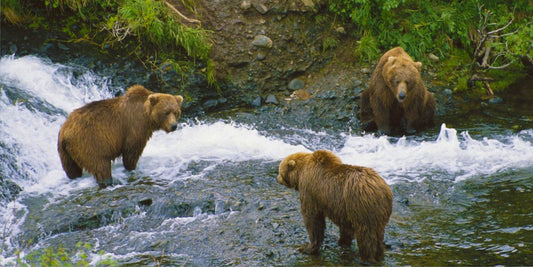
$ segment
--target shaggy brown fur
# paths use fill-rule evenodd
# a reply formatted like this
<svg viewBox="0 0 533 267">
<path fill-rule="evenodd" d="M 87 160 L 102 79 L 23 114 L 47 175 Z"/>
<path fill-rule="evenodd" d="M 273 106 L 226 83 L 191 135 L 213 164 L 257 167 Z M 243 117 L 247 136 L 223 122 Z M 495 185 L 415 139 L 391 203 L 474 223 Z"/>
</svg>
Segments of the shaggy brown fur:
<svg viewBox="0 0 533 267">
<path fill-rule="evenodd" d="M 303 219 L 308 232 L 310 242 L 307 246 L 305 253 L 317 254 L 324 239 L 325 216 L 334 222 L 339 228 L 340 232 L 339 245 L 347 247 L 351 246 L 352 240 L 356 238 L 360 256 L 363 261 L 370 262 L 377 262 L 383 260 L 384 248 L 384 232 L 392 211 L 392 191 L 383 179 L 371 168 L 343 164 L 339 158 L 330 151 L 320 150 L 311 153 L 296 153 L 288 156 L 279 164 L 279 174 L 277 179 L 280 184 L 298 191 Z"/>
<path fill-rule="evenodd" d="M 112 184 L 111 167 L 111 161 L 122 155 L 124 167 L 128 170 L 134 170 L 146 144 L 153 132 L 160 129 L 171 132 L 177 129 L 177 122 L 181 115 L 182 96 L 174 96 L 169 94 L 153 93 L 138 84 L 129 88 L 124 96 L 93 102 L 73 111 L 62 126 L 59 132 L 58 143 L 58 150 L 64 170 L 69 178 L 73 179 L 81 176 L 83 168 L 93 174 L 101 188 Z"/>
<path fill-rule="evenodd" d="M 392 130 L 398 130 L 405 129 L 405 133 L 412 134 L 427 127 L 432 125 L 435 112 L 435 100 L 432 94 L 426 88 L 420 74 L 422 62 L 414 62 L 408 54 L 400 47 L 396 47 L 385 53 L 381 58 L 372 75 L 368 88 L 361 93 L 360 106 L 360 120 L 364 123 L 374 120 L 377 125 L 379 133 L 386 134 L 390 134 Z"/>
</svg>

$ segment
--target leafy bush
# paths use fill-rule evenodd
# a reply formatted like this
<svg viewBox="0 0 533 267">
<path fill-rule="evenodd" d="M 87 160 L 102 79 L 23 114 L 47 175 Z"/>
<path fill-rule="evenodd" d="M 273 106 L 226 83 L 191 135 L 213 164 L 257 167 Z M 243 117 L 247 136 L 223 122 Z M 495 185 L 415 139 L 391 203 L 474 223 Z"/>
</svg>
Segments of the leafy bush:
<svg viewBox="0 0 533 267">
<path fill-rule="evenodd" d="M 31 27 L 49 28 L 49 24 L 56 21 L 66 34 L 74 40 L 85 40 L 100 43 L 102 47 L 108 47 L 119 46 L 121 50 L 128 48 L 128 54 L 135 54 L 148 66 L 171 63 L 175 70 L 184 69 L 175 61 L 186 60 L 200 60 L 214 70 L 213 64 L 207 64 L 208 57 L 211 49 L 210 33 L 200 27 L 191 27 L 183 24 L 178 16 L 167 5 L 167 1 L 150 0 L 8 0 L 2 2 L 2 19 L 14 24 L 22 24 L 24 18 L 32 17 L 27 24 Z M 94 40 L 97 36 L 101 36 L 101 29 L 106 29 L 109 35 L 98 40 Z M 44 9 L 47 18 L 55 18 L 47 20 L 35 14 L 42 14 Z M 76 31 L 70 30 L 70 25 L 76 25 Z M 209 80 L 209 85 L 214 85 L 217 81 Z M 214 79 L 214 75 L 210 75 L 209 79 Z M 195 4 L 192 2 L 187 5 Z M 32 11 L 35 15 L 31 16 Z"/>
<path fill-rule="evenodd" d="M 448 55 L 454 45 L 470 49 L 472 35 L 479 17 L 478 3 L 472 0 L 468 1 L 457 0 L 449 1 L 431 1 L 427 0 L 419 1 L 393 0 L 329 0 L 329 10 L 341 16 L 344 21 L 353 23 L 356 27 L 355 34 L 361 37 L 366 36 L 373 36 L 376 41 L 373 48 L 388 49 L 395 46 L 402 46 L 416 58 L 421 58 L 427 53 L 432 52 L 439 56 Z M 500 1 L 486 1 L 484 8 L 492 10 L 501 22 L 507 22 L 510 17 L 515 17 L 514 29 L 522 27 L 526 24 L 533 14 L 533 8 L 525 1 Z M 520 39 L 527 42 L 527 39 L 521 38 Z"/>
<path fill-rule="evenodd" d="M 482 69 L 476 68 L 480 58 L 475 51 L 487 51 L 478 48 L 489 48 L 489 61 L 497 66 L 516 65 L 521 57 L 533 58 L 533 7 L 530 1 L 510 1 L 502 0 L 486 1 L 468 0 L 434 1 L 426 0 L 418 1 L 396 0 L 328 0 L 329 10 L 339 16 L 344 22 L 353 24 L 355 30 L 353 34 L 361 39 L 356 46 L 355 55 L 362 60 L 372 62 L 378 58 L 381 52 L 396 46 L 402 46 L 413 57 L 417 60 L 425 60 L 427 53 L 432 53 L 448 61 L 456 48 L 466 50 L 471 60 L 465 64 L 461 56 L 461 68 L 459 72 L 463 75 L 471 75 L 476 72 L 485 72 L 490 68 Z M 479 47 L 482 37 L 492 30 L 498 29 L 504 27 L 502 31 L 495 34 Z M 465 80 L 464 76 L 458 76 L 456 82 Z M 445 63 L 449 65 L 457 65 L 452 63 Z"/>
</svg>

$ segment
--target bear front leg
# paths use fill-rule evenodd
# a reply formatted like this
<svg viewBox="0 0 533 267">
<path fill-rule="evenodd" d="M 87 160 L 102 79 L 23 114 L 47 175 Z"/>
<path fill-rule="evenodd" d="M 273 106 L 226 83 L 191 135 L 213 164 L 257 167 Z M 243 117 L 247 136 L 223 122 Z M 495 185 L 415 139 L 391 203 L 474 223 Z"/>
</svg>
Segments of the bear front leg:
<svg viewBox="0 0 533 267">
<path fill-rule="evenodd" d="M 302 252 L 313 255 L 317 255 L 324 239 L 325 226 L 325 217 L 322 215 L 316 215 L 312 216 L 308 215 L 304 215 L 303 217 L 310 241 L 306 248 L 304 248 Z"/>
<path fill-rule="evenodd" d="M 378 128 L 377 134 L 380 135 L 389 135 L 390 133 L 390 114 L 391 110 L 388 106 L 381 102 L 381 100 L 377 100 L 377 104 L 376 102 L 372 102 L 372 108 L 374 116 L 374 120 Z"/>
<path fill-rule="evenodd" d="M 143 151 L 144 147 L 143 145 L 142 147 L 134 148 L 130 148 L 123 151 L 123 163 L 125 168 L 130 171 L 135 170 L 139 159 Z"/>
<path fill-rule="evenodd" d="M 409 135 L 415 134 L 417 130 L 416 131 L 418 116 L 418 114 L 417 113 L 410 110 L 411 111 L 406 112 L 405 116 L 406 124 L 406 128 L 405 133 Z"/>
</svg>

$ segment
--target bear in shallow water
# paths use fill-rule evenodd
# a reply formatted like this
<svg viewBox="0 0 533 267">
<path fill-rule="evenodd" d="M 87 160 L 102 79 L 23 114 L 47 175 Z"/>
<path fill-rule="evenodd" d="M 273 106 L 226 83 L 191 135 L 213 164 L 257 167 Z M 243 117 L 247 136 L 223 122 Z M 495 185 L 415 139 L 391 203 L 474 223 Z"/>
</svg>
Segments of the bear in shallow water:
<svg viewBox="0 0 533 267">
<path fill-rule="evenodd" d="M 138 84 L 129 88 L 125 95 L 110 99 L 93 102 L 73 111 L 68 117 L 59 132 L 58 143 L 58 150 L 64 170 L 69 178 L 73 179 L 81 176 L 84 169 L 93 174 L 101 189 L 112 184 L 111 161 L 122 155 L 124 167 L 128 170 L 134 170 L 147 142 L 155 131 L 161 129 L 168 133 L 177 129 L 177 122 L 181 115 L 182 96 L 159 93 L 155 93 Z"/>
<path fill-rule="evenodd" d="M 325 221 L 326 216 L 339 227 L 340 235 L 338 242 L 341 246 L 350 247 L 353 239 L 356 239 L 361 259 L 366 262 L 377 262 L 383 260 L 384 250 L 384 232 L 392 211 L 393 194 L 386 182 L 371 168 L 343 164 L 339 158 L 330 151 L 320 150 L 311 153 L 296 153 L 288 156 L 279 164 L 279 173 L 277 179 L 280 184 L 298 191 L 301 204 L 301 212 L 309 237 L 310 242 L 303 251 L 310 254 L 317 254 L 324 239 Z"/>
<path fill-rule="evenodd" d="M 390 50 L 383 55 L 379 61 L 370 79 L 369 87 L 361 93 L 360 104 L 360 119 L 362 123 L 376 122 L 379 134 L 389 134 L 393 131 L 404 131 L 408 134 L 412 134 L 425 128 L 432 125 L 436 107 L 436 103 L 434 97 L 426 88 L 420 74 L 422 63 L 413 61 L 409 55 L 400 46 Z"/>
</svg>

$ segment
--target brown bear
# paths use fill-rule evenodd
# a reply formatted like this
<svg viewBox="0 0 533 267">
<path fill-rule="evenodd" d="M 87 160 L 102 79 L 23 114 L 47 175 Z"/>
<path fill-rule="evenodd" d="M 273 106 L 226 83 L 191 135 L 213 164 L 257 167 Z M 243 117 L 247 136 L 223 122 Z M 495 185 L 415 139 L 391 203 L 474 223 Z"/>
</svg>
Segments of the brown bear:
<svg viewBox="0 0 533 267">
<path fill-rule="evenodd" d="M 125 95 L 110 99 L 93 102 L 73 111 L 68 117 L 59 131 L 58 144 L 58 150 L 64 170 L 69 178 L 73 179 L 81 176 L 84 169 L 94 175 L 101 189 L 112 184 L 111 161 L 122 155 L 124 167 L 128 170 L 134 170 L 146 144 L 154 131 L 161 129 L 168 133 L 177 129 L 177 122 L 181 115 L 182 96 L 151 92 L 140 85 L 134 85 L 128 89 Z"/>
<path fill-rule="evenodd" d="M 399 46 L 390 50 L 383 55 L 379 61 L 370 79 L 369 87 L 361 93 L 360 104 L 360 119 L 362 123 L 368 123 L 372 121 L 376 123 L 379 134 L 390 134 L 392 130 L 401 132 L 403 129 L 408 134 L 413 134 L 427 127 L 432 125 L 436 105 L 434 97 L 426 88 L 420 74 L 422 63 L 413 61 L 411 57 Z"/>
<path fill-rule="evenodd" d="M 338 244 L 344 247 L 350 247 L 353 239 L 356 238 L 361 259 L 366 262 L 377 262 L 383 260 L 384 248 L 384 232 L 392 211 L 393 194 L 386 182 L 372 168 L 343 164 L 340 159 L 330 151 L 320 150 L 311 153 L 300 152 L 288 156 L 279 164 L 279 173 L 277 179 L 280 184 L 298 191 L 301 204 L 301 212 L 308 234 L 310 243 L 304 248 L 304 252 L 311 254 L 317 254 L 324 239 L 325 223 L 325 216 L 339 226 L 340 236 Z"/>
</svg>

